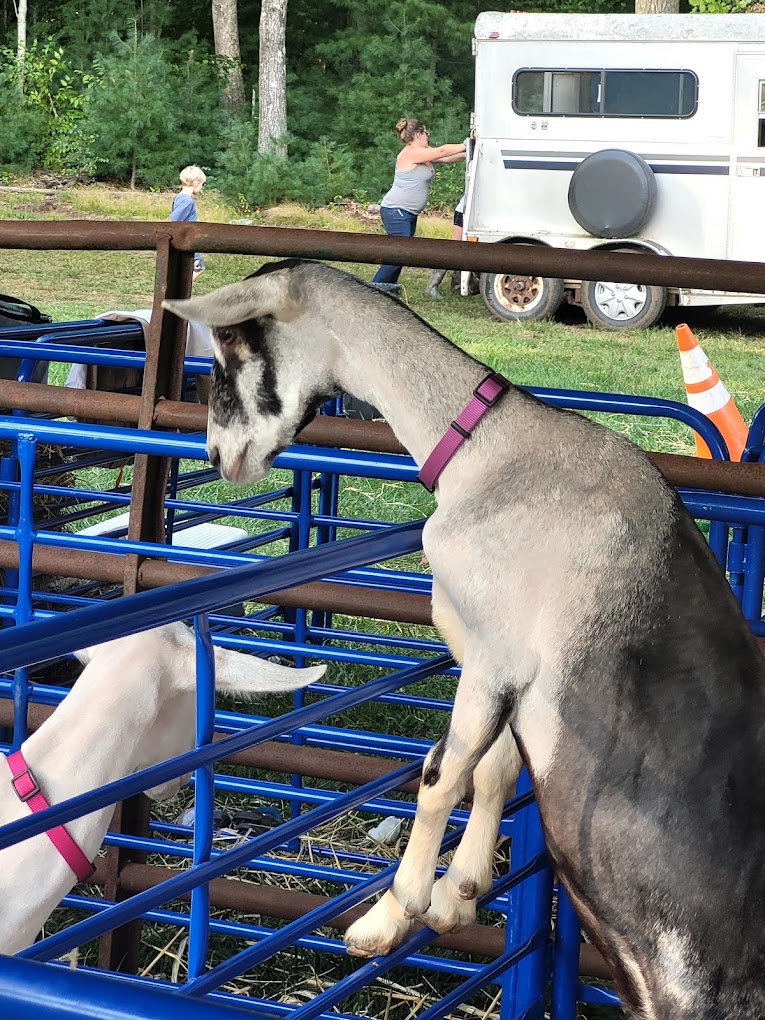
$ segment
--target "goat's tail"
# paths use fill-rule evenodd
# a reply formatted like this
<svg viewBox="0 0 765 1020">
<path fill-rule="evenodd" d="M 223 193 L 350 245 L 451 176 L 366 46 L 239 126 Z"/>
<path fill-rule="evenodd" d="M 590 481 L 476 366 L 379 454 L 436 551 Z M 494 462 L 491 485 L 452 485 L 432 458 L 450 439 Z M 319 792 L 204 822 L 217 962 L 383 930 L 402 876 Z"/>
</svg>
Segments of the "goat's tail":
<svg viewBox="0 0 765 1020">
<path fill-rule="evenodd" d="M 319 680 L 327 670 L 325 665 L 302 668 L 295 668 L 286 666 L 255 656 L 216 646 L 214 650 L 215 654 L 216 686 L 221 691 L 243 696 L 269 692 L 274 693 L 285 692 L 304 687 Z"/>
</svg>

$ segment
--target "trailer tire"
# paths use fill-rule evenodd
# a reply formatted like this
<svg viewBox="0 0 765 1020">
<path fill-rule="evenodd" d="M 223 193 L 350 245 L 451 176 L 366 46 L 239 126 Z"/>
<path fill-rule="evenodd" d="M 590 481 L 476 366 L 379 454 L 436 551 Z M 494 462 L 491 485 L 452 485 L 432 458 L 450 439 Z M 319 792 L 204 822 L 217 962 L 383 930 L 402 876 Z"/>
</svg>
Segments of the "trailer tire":
<svg viewBox="0 0 765 1020">
<path fill-rule="evenodd" d="M 581 305 L 590 323 L 596 326 L 617 330 L 648 328 L 656 323 L 665 310 L 667 301 L 667 289 L 662 287 L 633 284 L 611 283 L 599 281 L 583 281 L 581 287 Z"/>
<path fill-rule="evenodd" d="M 504 321 L 536 321 L 551 317 L 559 307 L 564 297 L 564 283 L 562 279 L 504 274 L 482 273 L 480 277 L 480 293 L 487 308 L 494 318 Z"/>
<path fill-rule="evenodd" d="M 657 191 L 656 179 L 650 166 L 637 154 L 625 150 L 607 149 L 593 153 L 582 161 L 572 175 L 568 193 L 568 204 L 572 215 L 578 224 L 591 235 L 605 238 L 630 237 L 638 233 L 648 222 L 655 206 Z"/>
</svg>

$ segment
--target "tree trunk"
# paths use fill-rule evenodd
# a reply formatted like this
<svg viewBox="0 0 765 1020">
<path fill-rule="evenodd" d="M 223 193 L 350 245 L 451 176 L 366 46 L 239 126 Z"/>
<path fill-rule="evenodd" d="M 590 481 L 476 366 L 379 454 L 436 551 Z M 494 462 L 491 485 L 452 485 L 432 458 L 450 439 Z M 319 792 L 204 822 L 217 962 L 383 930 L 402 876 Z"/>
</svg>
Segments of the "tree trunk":
<svg viewBox="0 0 765 1020">
<path fill-rule="evenodd" d="M 285 157 L 287 153 L 286 145 L 278 140 L 286 136 L 287 126 L 286 95 L 286 20 L 288 0 L 262 0 L 259 36 L 259 113 L 258 152 L 274 152 Z"/>
<path fill-rule="evenodd" d="M 24 89 L 24 71 L 27 37 L 27 18 L 28 0 L 18 0 L 17 7 L 17 76 L 18 88 L 22 93 Z"/>
<path fill-rule="evenodd" d="M 224 90 L 223 100 L 226 106 L 232 107 L 245 103 L 245 98 L 239 41 L 237 0 L 212 0 L 212 13 L 214 37 L 215 56 L 226 58 L 226 84 Z"/>
<path fill-rule="evenodd" d="M 679 0 L 635 0 L 635 14 L 647 14 L 662 13 L 675 14 L 679 13 Z"/>
</svg>

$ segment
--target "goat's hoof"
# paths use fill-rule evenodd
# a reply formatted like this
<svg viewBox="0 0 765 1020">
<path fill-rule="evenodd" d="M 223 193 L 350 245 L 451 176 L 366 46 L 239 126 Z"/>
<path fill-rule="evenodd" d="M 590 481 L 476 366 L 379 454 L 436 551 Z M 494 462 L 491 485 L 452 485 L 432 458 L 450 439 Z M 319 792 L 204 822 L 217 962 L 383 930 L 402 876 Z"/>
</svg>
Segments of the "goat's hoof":
<svg viewBox="0 0 765 1020">
<path fill-rule="evenodd" d="M 415 920 L 423 915 L 429 907 L 430 901 L 430 882 L 426 888 L 418 886 L 408 890 L 404 885 L 394 882 L 392 889 L 392 895 L 400 905 L 404 915 L 409 920 Z"/>
<path fill-rule="evenodd" d="M 423 904 L 422 901 L 411 899 L 404 904 L 402 908 L 405 918 L 412 921 L 422 917 L 426 913 L 429 908 L 429 904 Z"/>
<path fill-rule="evenodd" d="M 365 958 L 388 954 L 401 943 L 415 925 L 414 921 L 406 917 L 403 910 L 389 890 L 365 915 L 348 928 L 345 935 L 345 943 L 348 954 Z"/>
<path fill-rule="evenodd" d="M 369 959 L 374 957 L 387 955 L 400 944 L 413 928 L 415 922 L 409 922 L 404 928 L 398 927 L 393 930 L 385 931 L 378 929 L 365 930 L 363 923 L 367 918 L 362 918 L 348 929 L 345 935 L 345 945 L 348 955 Z"/>
<path fill-rule="evenodd" d="M 463 900 L 474 900 L 477 898 L 479 891 L 477 882 L 473 881 L 467 881 L 460 884 L 457 891 L 460 899 Z"/>
<path fill-rule="evenodd" d="M 424 924 L 439 934 L 444 934 L 458 931 L 475 921 L 476 915 L 476 899 L 463 899 L 460 891 L 445 874 L 435 883 L 433 887 L 430 907 L 421 918 Z"/>
<path fill-rule="evenodd" d="M 492 876 L 490 872 L 485 878 L 478 877 L 467 880 L 463 879 L 459 884 L 457 888 L 460 899 L 467 900 L 474 900 L 488 892 L 492 887 Z"/>
<path fill-rule="evenodd" d="M 386 955 L 391 949 L 380 949 L 375 945 L 369 944 L 369 945 L 356 942 L 346 933 L 345 941 L 346 951 L 348 955 L 367 959 L 380 955 Z"/>
</svg>

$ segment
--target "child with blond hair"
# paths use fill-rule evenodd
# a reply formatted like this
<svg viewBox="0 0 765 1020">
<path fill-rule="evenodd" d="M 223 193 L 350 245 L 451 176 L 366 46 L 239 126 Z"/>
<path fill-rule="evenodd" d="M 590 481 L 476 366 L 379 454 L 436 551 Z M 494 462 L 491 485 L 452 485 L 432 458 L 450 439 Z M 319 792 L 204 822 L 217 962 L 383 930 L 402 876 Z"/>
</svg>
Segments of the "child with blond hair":
<svg viewBox="0 0 765 1020">
<path fill-rule="evenodd" d="M 182 186 L 181 190 L 175 197 L 172 204 L 169 220 L 179 222 L 193 222 L 198 220 L 195 199 L 200 193 L 206 181 L 206 175 L 200 167 L 192 165 L 184 168 L 179 175 Z M 195 253 L 194 262 L 193 281 L 205 270 L 205 265 L 200 253 Z"/>
</svg>

